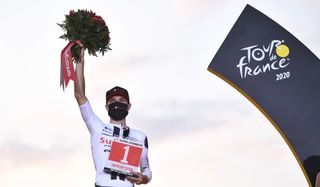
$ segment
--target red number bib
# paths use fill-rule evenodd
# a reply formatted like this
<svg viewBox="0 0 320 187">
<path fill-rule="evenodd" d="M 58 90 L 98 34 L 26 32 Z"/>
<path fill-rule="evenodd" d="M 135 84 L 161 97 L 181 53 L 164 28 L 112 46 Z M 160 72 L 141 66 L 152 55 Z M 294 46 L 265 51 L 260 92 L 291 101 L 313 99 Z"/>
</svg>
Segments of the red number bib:
<svg viewBox="0 0 320 187">
<path fill-rule="evenodd" d="M 109 157 L 106 163 L 106 167 L 114 171 L 122 173 L 128 174 L 132 171 L 137 171 L 139 166 L 140 160 L 142 153 L 143 147 L 141 143 L 133 142 L 123 139 L 119 138 L 121 139 L 115 139 L 112 144 L 110 152 Z"/>
</svg>

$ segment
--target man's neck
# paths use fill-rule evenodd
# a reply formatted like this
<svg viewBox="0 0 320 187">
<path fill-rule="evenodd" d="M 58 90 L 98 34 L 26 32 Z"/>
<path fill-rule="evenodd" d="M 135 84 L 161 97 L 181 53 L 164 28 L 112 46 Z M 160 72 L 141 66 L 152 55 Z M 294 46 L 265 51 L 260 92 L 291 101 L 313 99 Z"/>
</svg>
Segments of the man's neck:
<svg viewBox="0 0 320 187">
<path fill-rule="evenodd" d="M 125 119 L 117 121 L 116 121 L 112 119 L 110 119 L 110 123 L 119 125 L 123 125 L 126 126 L 126 120 Z"/>
</svg>

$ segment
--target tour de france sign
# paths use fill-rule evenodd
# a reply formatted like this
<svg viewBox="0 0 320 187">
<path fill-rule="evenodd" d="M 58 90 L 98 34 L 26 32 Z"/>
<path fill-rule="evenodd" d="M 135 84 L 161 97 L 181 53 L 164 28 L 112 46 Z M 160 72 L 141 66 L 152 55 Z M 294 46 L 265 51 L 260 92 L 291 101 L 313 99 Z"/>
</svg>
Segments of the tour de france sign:
<svg viewBox="0 0 320 187">
<path fill-rule="evenodd" d="M 269 120 L 281 135 L 296 158 L 310 186 L 315 186 L 316 176 L 320 169 L 320 107 L 320 60 L 302 43 L 280 25 L 268 17 L 251 6 L 247 5 L 241 14 L 212 60 L 208 68 L 208 70 L 225 81 L 236 89 L 254 104 Z"/>
</svg>

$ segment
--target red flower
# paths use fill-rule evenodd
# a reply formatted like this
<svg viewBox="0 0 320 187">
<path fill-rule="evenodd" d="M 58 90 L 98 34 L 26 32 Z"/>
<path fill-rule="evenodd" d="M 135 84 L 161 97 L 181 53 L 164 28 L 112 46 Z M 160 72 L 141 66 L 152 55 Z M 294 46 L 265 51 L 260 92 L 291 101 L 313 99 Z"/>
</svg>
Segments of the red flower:
<svg viewBox="0 0 320 187">
<path fill-rule="evenodd" d="M 75 14 L 74 10 L 70 10 L 69 15 L 69 16 L 73 16 Z"/>
<path fill-rule="evenodd" d="M 102 16 L 92 16 L 92 20 L 95 21 L 99 22 L 104 25 L 105 25 L 105 21 L 100 17 Z"/>
</svg>

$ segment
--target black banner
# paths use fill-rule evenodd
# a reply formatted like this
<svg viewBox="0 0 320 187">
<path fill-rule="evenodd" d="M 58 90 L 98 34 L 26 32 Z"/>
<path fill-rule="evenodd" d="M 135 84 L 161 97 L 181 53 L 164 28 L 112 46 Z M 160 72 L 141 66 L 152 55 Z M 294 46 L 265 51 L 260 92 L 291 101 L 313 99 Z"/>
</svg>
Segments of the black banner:
<svg viewBox="0 0 320 187">
<path fill-rule="evenodd" d="M 214 57 L 208 68 L 208 70 L 224 80 L 240 92 L 256 106 L 269 120 L 280 133 L 292 151 L 301 167 L 307 179 L 310 186 L 315 186 L 316 177 L 320 169 L 320 60 L 305 46 L 291 34 L 278 24 L 260 12 L 249 5 L 247 5 Z"/>
</svg>

